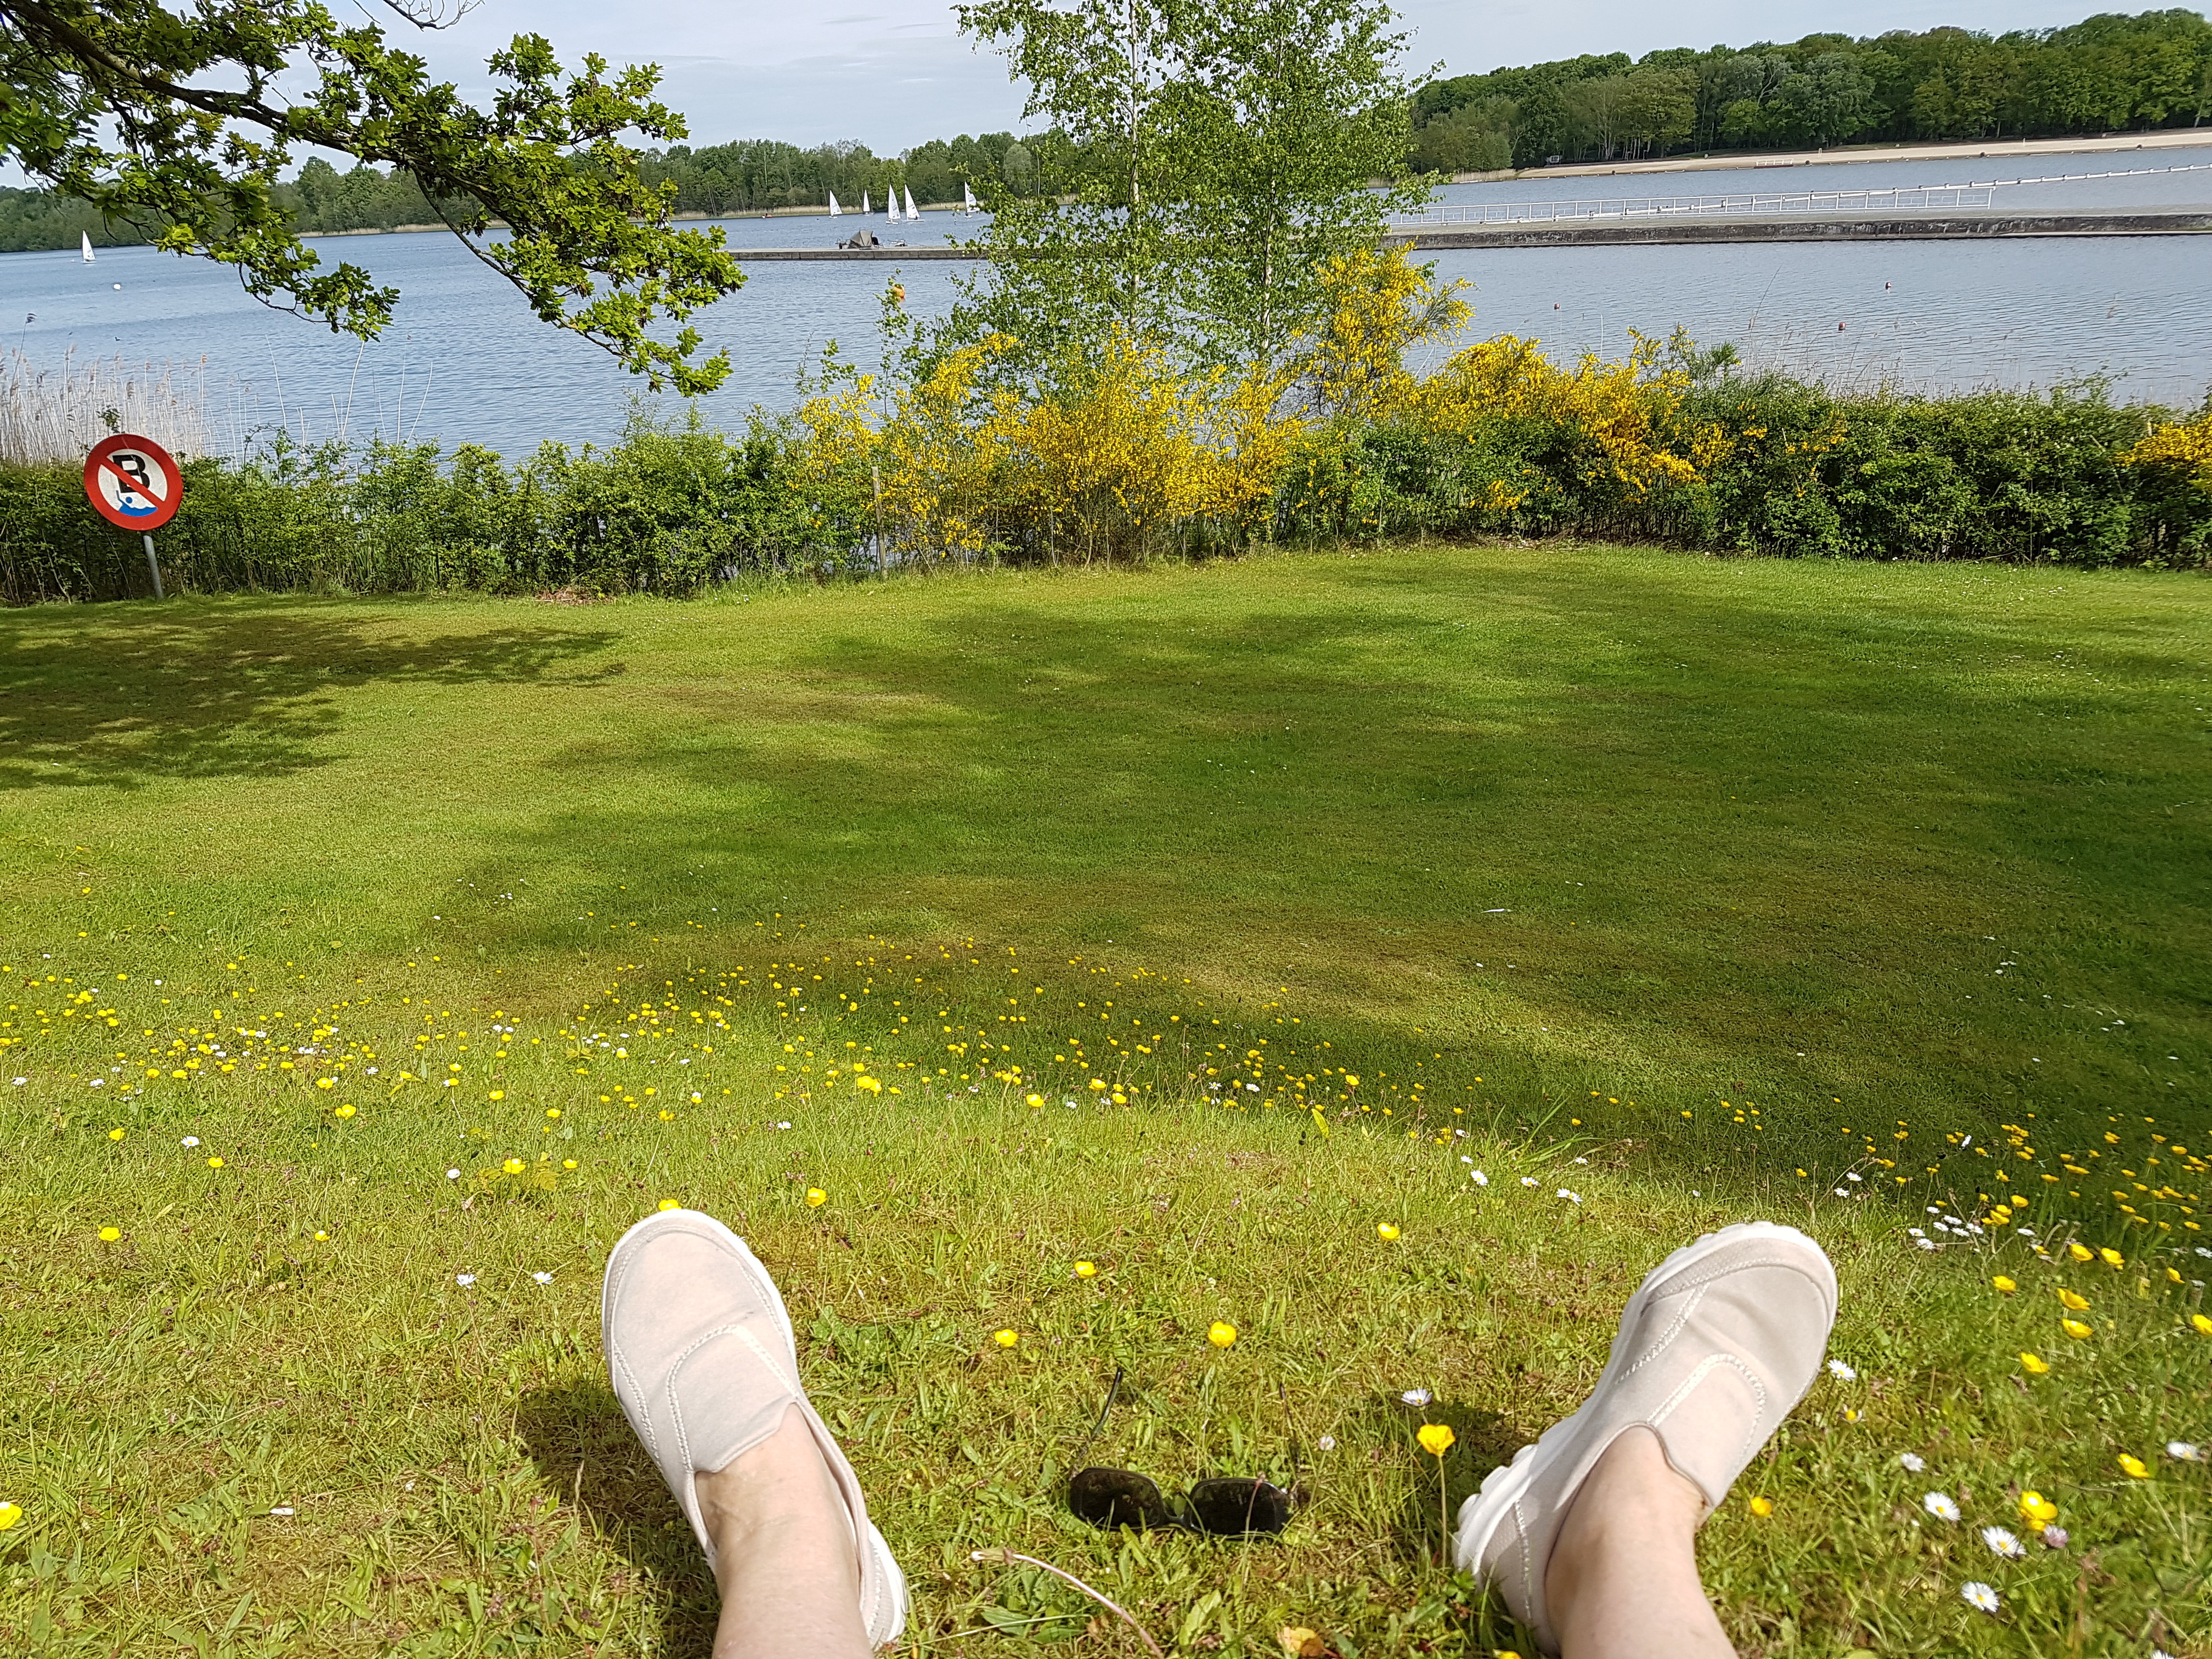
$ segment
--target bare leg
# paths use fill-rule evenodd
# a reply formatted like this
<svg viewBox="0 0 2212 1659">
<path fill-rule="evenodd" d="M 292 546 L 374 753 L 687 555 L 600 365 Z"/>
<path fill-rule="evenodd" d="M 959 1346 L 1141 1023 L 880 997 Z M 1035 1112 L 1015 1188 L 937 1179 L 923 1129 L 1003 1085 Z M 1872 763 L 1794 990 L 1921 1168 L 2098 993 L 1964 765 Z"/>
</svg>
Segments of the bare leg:
<svg viewBox="0 0 2212 1659">
<path fill-rule="evenodd" d="M 868 1659 L 872 1650 L 860 1615 L 859 1570 L 849 1516 L 805 1421 L 793 1407 L 775 1433 L 720 1471 L 696 1476 L 696 1492 L 708 1531 L 714 1540 L 722 1607 L 713 1659 Z"/>
<path fill-rule="evenodd" d="M 1724 1635 L 1698 1577 L 1693 1540 L 1705 1504 L 1698 1489 L 1673 1469 L 1652 1431 L 1639 1428 L 1625 1431 L 1601 1456 L 1576 1494 L 1557 1539 L 1545 1577 L 1545 1593 L 1565 1659 L 1734 1659 L 1735 1651 Z"/>
</svg>

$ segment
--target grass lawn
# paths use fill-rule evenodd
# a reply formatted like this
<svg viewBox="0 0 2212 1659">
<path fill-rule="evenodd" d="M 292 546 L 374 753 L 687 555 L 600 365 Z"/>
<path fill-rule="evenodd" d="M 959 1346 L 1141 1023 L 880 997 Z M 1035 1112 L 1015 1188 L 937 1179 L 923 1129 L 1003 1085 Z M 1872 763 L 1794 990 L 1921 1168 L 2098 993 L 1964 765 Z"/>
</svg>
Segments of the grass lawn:
<svg viewBox="0 0 2212 1659">
<path fill-rule="evenodd" d="M 1832 1247 L 1846 1292 L 1832 1376 L 1704 1534 L 1709 1583 L 1747 1654 L 2204 1652 L 2209 1469 L 2164 1449 L 2212 1440 L 2212 1341 L 2200 1335 L 2212 918 L 2212 589 L 2191 576 L 1727 560 L 1556 545 L 1305 556 L 1206 568 L 727 592 L 698 604 L 257 599 L 0 612 L 0 1205 L 4 1206 L 0 1642 L 36 1652 L 704 1653 L 712 1586 L 602 1382 L 595 1271 L 620 1228 L 670 1197 L 723 1213 L 783 1277 L 813 1372 L 917 1589 L 916 1652 L 1139 1651 L 1043 1577 L 969 1559 L 1006 1545 L 1100 1581 L 1182 1650 L 1262 1655 L 1299 1624 L 1345 1655 L 1529 1650 L 1503 1617 L 1435 1564 L 1438 1474 L 1455 1498 L 1578 1396 L 1642 1268 L 1698 1230 L 1755 1213 L 1799 1222 Z M 1179 1480 L 1228 1468 L 1301 1480 L 1312 1502 L 1283 1543 L 1248 1547 L 1091 1534 L 1053 1496 L 1119 1366 L 1124 1394 L 1090 1455 Z M 2067 1546 L 2034 1542 L 2017 1493 L 2056 1500 Z M 1460 1431 L 1441 1469 L 1411 1438 L 1425 1418 Z M 1982 1541 L 1991 1524 L 2030 1540 L 2016 1562 Z M 2057 1289 L 2090 1302 L 2064 1335 Z"/>
</svg>

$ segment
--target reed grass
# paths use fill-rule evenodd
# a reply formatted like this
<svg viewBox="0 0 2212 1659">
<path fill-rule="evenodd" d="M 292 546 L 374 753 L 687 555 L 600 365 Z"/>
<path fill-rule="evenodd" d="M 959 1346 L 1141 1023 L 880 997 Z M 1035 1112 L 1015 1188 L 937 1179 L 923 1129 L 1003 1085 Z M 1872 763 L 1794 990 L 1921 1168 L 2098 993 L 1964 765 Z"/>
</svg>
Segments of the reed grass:
<svg viewBox="0 0 2212 1659">
<path fill-rule="evenodd" d="M 210 437 L 206 400 L 206 361 L 184 368 L 173 363 L 131 365 L 125 358 L 80 357 L 72 347 L 58 366 L 41 367 L 18 349 L 0 358 L 0 465 L 32 467 L 82 462 L 92 446 L 115 432 L 130 432 L 152 440 L 181 459 L 218 453 Z"/>
</svg>

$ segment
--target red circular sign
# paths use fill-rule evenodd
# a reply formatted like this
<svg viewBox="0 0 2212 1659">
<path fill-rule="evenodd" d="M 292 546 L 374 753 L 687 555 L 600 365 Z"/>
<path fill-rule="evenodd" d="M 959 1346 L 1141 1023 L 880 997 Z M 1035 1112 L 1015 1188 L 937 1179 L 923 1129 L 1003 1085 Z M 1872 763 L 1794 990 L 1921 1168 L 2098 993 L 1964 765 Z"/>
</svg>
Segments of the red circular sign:
<svg viewBox="0 0 2212 1659">
<path fill-rule="evenodd" d="M 125 530 L 151 532 L 171 521 L 181 503 L 183 483 L 179 465 L 162 447 L 144 437 L 120 433 L 100 442 L 88 455 L 84 471 L 84 489 L 93 506 L 111 523 Z"/>
</svg>

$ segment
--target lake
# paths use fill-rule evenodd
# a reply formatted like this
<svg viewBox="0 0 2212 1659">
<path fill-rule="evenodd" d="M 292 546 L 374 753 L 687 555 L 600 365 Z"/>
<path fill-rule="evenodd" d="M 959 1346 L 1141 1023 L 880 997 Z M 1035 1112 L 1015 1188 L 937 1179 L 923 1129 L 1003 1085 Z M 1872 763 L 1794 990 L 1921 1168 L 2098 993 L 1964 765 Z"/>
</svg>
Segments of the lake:
<svg viewBox="0 0 2212 1659">
<path fill-rule="evenodd" d="M 2049 385 L 2090 375 L 2111 376 L 2120 397 L 2195 406 L 2212 383 L 2212 236 L 1462 250 L 1431 254 L 1439 275 L 1469 283 L 1476 336 L 1533 335 L 1560 362 L 1589 351 L 1617 357 L 1632 328 L 1662 337 L 1679 324 L 1702 343 L 1735 342 L 1750 362 L 1855 388 L 1887 383 L 1914 391 Z M 0 255 L 0 342 L 50 366 L 68 352 L 201 365 L 216 428 L 229 443 L 282 422 L 297 436 L 384 434 L 524 453 L 543 440 L 604 442 L 619 430 L 637 384 L 596 347 L 538 323 L 519 295 L 441 233 L 320 239 L 325 262 L 350 259 L 403 291 L 394 325 L 370 346 L 257 304 L 224 269 L 141 248 L 106 250 L 88 266 L 71 251 Z M 949 303 L 965 264 L 757 262 L 745 287 L 696 319 L 710 346 L 727 345 L 736 366 L 728 386 L 702 404 L 709 421 L 736 426 L 752 404 L 790 407 L 797 372 L 833 339 L 866 365 L 875 362 L 878 299 L 896 270 L 912 309 L 931 315 Z M 1859 164 L 1449 185 L 1439 197 L 1454 203 L 1931 184 L 2212 163 L 2210 145 L 2201 149 Z M 2212 203 L 2212 170 L 2001 189 L 2002 209 L 2201 207 Z M 725 222 L 733 247 L 828 246 L 856 227 L 855 218 L 798 217 Z M 961 233 L 963 221 L 935 212 L 894 234 L 921 245 Z"/>
</svg>

